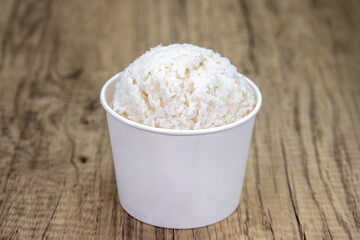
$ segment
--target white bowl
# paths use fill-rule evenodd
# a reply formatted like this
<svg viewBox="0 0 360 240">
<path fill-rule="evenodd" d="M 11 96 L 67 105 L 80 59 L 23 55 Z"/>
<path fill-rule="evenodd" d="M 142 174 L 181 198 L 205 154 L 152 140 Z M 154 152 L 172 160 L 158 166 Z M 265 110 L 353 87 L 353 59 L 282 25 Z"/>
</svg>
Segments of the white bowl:
<svg viewBox="0 0 360 240">
<path fill-rule="evenodd" d="M 181 229 L 201 227 L 215 223 L 222 220 L 231 214 L 238 206 L 240 199 L 255 118 L 262 104 L 262 97 L 258 88 L 251 80 L 246 79 L 256 94 L 257 104 L 251 113 L 245 117 L 233 123 L 219 127 L 199 130 L 185 130 L 163 129 L 143 125 L 130 120 L 116 113 L 110 106 L 115 89 L 118 73 L 105 83 L 101 91 L 100 97 L 101 103 L 106 111 L 111 142 L 120 202 L 125 211 L 135 218 L 143 222 L 160 227 Z"/>
</svg>

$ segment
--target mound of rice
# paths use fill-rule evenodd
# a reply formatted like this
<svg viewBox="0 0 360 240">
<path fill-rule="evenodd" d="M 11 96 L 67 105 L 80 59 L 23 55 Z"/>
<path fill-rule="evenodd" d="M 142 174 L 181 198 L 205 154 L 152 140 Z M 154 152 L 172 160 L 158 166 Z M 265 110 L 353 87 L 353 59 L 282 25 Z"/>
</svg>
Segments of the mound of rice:
<svg viewBox="0 0 360 240">
<path fill-rule="evenodd" d="M 253 90 L 246 81 L 246 77 L 237 72 L 236 67 L 231 64 L 229 60 L 211 50 L 188 44 L 175 44 L 167 46 L 160 45 L 148 51 L 133 62 L 119 75 L 112 103 L 113 109 L 122 116 L 139 123 L 159 128 L 188 130 L 193 129 L 202 129 L 216 127 L 228 124 L 240 119 L 252 111 L 256 103 L 255 95 Z"/>
</svg>

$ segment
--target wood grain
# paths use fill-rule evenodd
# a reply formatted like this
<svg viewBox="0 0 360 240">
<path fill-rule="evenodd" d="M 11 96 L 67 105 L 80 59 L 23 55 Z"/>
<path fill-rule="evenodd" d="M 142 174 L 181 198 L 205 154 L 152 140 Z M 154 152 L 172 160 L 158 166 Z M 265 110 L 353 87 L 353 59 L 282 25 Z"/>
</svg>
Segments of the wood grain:
<svg viewBox="0 0 360 240">
<path fill-rule="evenodd" d="M 286 1 L 249 0 L 201 1 L 180 0 L 122 1 L 68 0 L 62 1 L 4 0 L 0 5 L 0 239 L 270 239 L 360 239 L 360 17 L 360 2 L 355 0 L 302 0 Z M 109 77 L 120 71 L 145 51 L 161 43 L 165 45 L 177 42 L 187 42 L 213 49 L 228 57 L 239 70 L 255 81 L 262 91 L 264 102 L 256 123 L 241 201 L 238 210 L 222 222 L 203 228 L 188 230 L 177 230 L 157 228 L 140 222 L 127 215 L 119 205 L 106 120 L 98 99 L 100 88 Z"/>
</svg>

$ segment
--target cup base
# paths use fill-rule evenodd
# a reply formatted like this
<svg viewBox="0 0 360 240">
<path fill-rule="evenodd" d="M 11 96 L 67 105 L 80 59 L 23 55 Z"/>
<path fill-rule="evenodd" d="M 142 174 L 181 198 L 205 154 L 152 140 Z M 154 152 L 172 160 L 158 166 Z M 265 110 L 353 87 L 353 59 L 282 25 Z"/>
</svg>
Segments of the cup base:
<svg viewBox="0 0 360 240">
<path fill-rule="evenodd" d="M 150 216 L 146 216 L 137 211 L 133 209 L 129 206 L 119 201 L 121 206 L 127 214 L 128 214 L 135 219 L 141 222 L 152 226 L 170 229 L 191 229 L 204 227 L 209 226 L 215 224 L 224 220 L 235 212 L 238 208 L 239 204 L 232 210 L 228 213 L 222 216 L 218 216 L 218 217 L 211 220 L 200 222 L 195 223 L 185 222 L 181 224 L 176 224 L 169 222 L 169 219 L 164 220 L 158 219 L 156 219 Z"/>
</svg>

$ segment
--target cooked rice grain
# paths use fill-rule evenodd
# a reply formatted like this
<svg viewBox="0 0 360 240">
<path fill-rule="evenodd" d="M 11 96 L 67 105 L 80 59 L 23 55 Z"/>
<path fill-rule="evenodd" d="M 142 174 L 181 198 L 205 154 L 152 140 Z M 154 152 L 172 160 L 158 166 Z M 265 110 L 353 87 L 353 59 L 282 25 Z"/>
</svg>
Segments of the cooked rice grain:
<svg viewBox="0 0 360 240">
<path fill-rule="evenodd" d="M 204 129 L 226 125 L 242 118 L 252 111 L 256 103 L 255 95 L 253 90 L 246 81 L 246 77 L 237 72 L 236 67 L 232 65 L 228 59 L 211 50 L 188 44 L 173 44 L 168 46 L 160 45 L 148 51 L 138 58 L 120 73 L 113 99 L 112 106 L 115 111 L 121 115 L 136 122 L 150 126 L 169 129 Z"/>
</svg>

